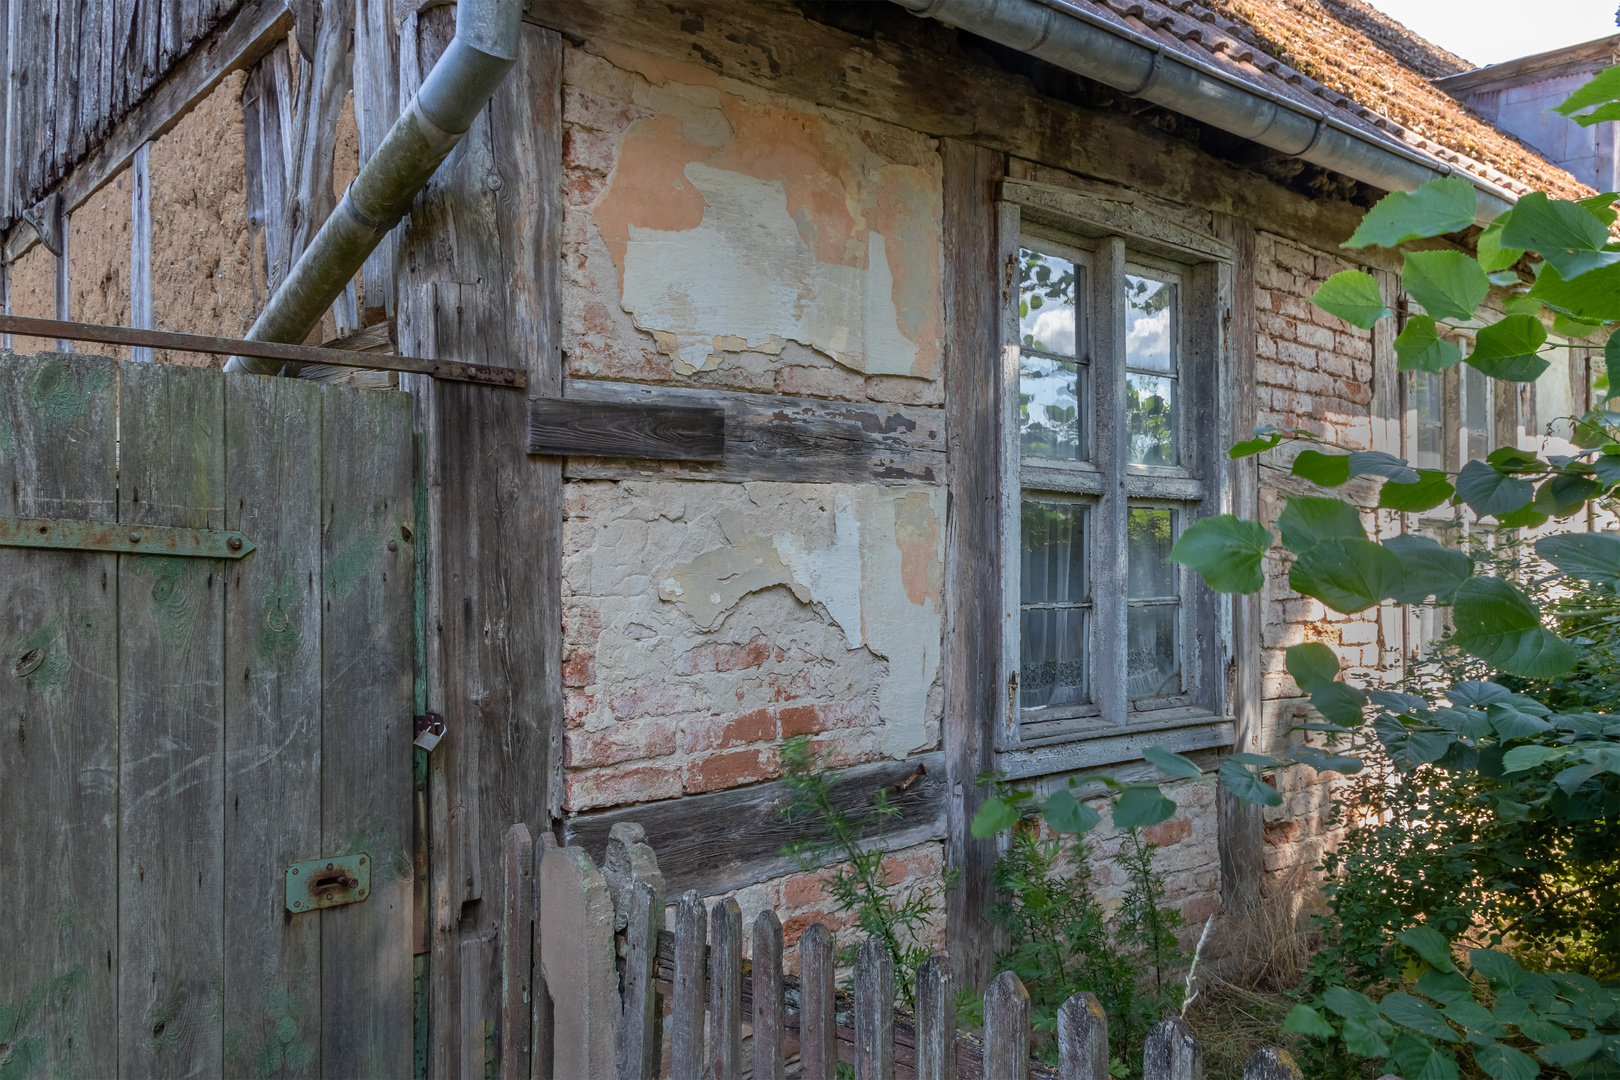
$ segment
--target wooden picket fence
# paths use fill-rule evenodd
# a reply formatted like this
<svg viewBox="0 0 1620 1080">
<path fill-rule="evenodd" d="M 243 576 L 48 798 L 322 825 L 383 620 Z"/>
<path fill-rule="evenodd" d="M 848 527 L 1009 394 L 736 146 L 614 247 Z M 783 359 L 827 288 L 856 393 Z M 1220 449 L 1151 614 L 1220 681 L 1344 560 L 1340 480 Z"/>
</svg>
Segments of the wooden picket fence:
<svg viewBox="0 0 1620 1080">
<path fill-rule="evenodd" d="M 500 1043 L 502 1077 L 566 1080 L 738 1080 L 835 1079 L 840 1061 L 853 1067 L 857 1080 L 1109 1080 L 1107 1019 L 1096 996 L 1078 992 L 1059 1011 L 1057 1039 L 1060 1060 L 1056 1069 L 1029 1060 L 1029 997 L 1013 972 L 998 974 L 985 995 L 982 1037 L 958 1029 L 948 958 L 935 954 L 916 971 L 915 1013 L 895 1009 L 894 974 L 888 953 L 870 940 L 861 947 L 855 967 L 853 995 L 836 989 L 834 937 L 821 923 L 806 928 L 798 943 L 801 976 L 783 974 L 783 929 L 775 912 L 764 911 L 746 928 L 737 901 L 726 898 L 707 908 L 695 890 L 674 900 L 672 929 L 665 929 L 664 880 L 639 825 L 615 825 L 600 868 L 581 847 L 559 848 L 548 833 L 535 842 L 526 826 L 513 826 L 506 845 L 505 1012 Z M 1172 1016 L 1151 1029 L 1144 1051 L 1145 1080 L 1202 1080 L 1201 1049 L 1186 1021 Z M 1267 1047 L 1248 1061 L 1243 1080 L 1299 1080 L 1301 1072 L 1287 1052 Z M 752 936 L 752 959 L 743 958 L 745 933 Z"/>
</svg>

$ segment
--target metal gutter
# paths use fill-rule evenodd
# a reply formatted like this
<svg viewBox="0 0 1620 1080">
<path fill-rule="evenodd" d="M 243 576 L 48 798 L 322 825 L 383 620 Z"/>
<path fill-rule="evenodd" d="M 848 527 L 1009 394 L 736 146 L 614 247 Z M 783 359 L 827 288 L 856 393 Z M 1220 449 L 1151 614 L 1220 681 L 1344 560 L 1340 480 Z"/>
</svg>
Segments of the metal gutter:
<svg viewBox="0 0 1620 1080">
<path fill-rule="evenodd" d="M 472 125 L 516 60 L 522 0 L 461 0 L 457 5 L 455 35 L 406 107 L 245 336 L 247 340 L 299 344 L 338 297 L 369 254 L 409 210 L 412 201 Z M 280 362 L 237 355 L 229 360 L 224 370 L 274 375 L 283 368 Z"/>
<path fill-rule="evenodd" d="M 1325 112 L 1238 78 L 1215 65 L 1167 47 L 1164 43 L 1074 6 L 1041 0 L 892 0 L 914 14 L 946 23 L 1276 150 L 1348 176 L 1385 191 L 1408 190 L 1440 177 L 1459 174 L 1478 189 L 1478 220 L 1484 224 L 1509 208 L 1518 197 L 1509 190 L 1392 141 L 1360 130 Z"/>
</svg>

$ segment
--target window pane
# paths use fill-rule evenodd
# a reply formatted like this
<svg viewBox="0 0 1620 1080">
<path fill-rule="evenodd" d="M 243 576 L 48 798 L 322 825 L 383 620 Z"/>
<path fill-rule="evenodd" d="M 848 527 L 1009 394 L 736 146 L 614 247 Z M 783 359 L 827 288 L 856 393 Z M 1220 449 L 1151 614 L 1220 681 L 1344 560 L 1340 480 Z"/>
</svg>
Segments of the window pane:
<svg viewBox="0 0 1620 1080">
<path fill-rule="evenodd" d="M 1179 604 L 1160 604 L 1128 607 L 1127 638 L 1127 696 L 1132 700 L 1176 694 L 1180 691 L 1179 666 L 1177 651 L 1177 625 L 1179 618 Z"/>
<path fill-rule="evenodd" d="M 1175 374 L 1175 284 L 1140 275 L 1126 274 L 1126 367 Z"/>
<path fill-rule="evenodd" d="M 1021 620 L 1021 670 L 1020 705 L 1025 709 L 1084 703 L 1088 698 L 1085 676 L 1085 661 L 1088 651 L 1086 639 L 1090 610 L 1085 608 L 1023 609 Z"/>
<path fill-rule="evenodd" d="M 1085 458 L 1081 383 L 1079 365 L 1025 353 L 1020 362 L 1020 450 L 1024 456 L 1076 460 Z"/>
<path fill-rule="evenodd" d="M 1411 372 L 1412 403 L 1417 429 L 1415 464 L 1417 468 L 1434 469 L 1445 469 L 1444 454 L 1442 400 L 1442 387 L 1440 374 L 1426 372 Z"/>
<path fill-rule="evenodd" d="M 1490 432 L 1489 379 L 1485 374 L 1466 364 L 1462 367 L 1464 422 L 1467 431 L 1467 450 L 1469 458 L 1483 458 L 1489 451 Z"/>
<path fill-rule="evenodd" d="M 1089 593 L 1086 577 L 1085 533 L 1086 505 L 1070 502 L 1024 500 L 1022 504 L 1021 619 L 1021 705 L 1025 708 L 1072 704 L 1088 700 L 1085 674 L 1090 613 Z"/>
<path fill-rule="evenodd" d="M 1082 603 L 1089 599 L 1085 571 L 1084 528 L 1086 506 L 1078 503 L 1024 500 L 1022 504 L 1022 547 L 1021 602 L 1025 604 Z"/>
<path fill-rule="evenodd" d="M 1020 337 L 1024 347 L 1068 357 L 1076 357 L 1077 326 L 1075 305 L 1077 277 L 1075 265 L 1064 258 L 1020 249 Z"/>
<path fill-rule="evenodd" d="M 1174 380 L 1160 376 L 1128 374 L 1126 390 L 1128 458 L 1129 464 L 1171 466 L 1176 465 L 1173 431 L 1173 398 Z"/>
<path fill-rule="evenodd" d="M 1129 599 L 1164 598 L 1178 596 L 1177 565 L 1168 558 L 1174 542 L 1174 510 L 1132 506 L 1128 511 L 1127 524 L 1128 581 L 1127 595 Z"/>
</svg>

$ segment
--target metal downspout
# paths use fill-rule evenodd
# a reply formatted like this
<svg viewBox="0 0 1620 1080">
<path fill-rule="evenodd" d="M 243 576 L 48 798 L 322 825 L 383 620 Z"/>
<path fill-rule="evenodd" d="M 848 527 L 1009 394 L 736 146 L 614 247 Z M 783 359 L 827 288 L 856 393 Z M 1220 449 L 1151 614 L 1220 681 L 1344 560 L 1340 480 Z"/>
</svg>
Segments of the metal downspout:
<svg viewBox="0 0 1620 1080">
<path fill-rule="evenodd" d="M 1409 190 L 1425 182 L 1456 173 L 1465 176 L 1478 190 L 1478 221 L 1486 223 L 1511 206 L 1518 196 L 1486 180 L 1465 174 L 1391 140 L 1380 139 L 1305 104 L 1245 83 L 1214 65 L 1168 49 L 1161 42 L 1071 6 L 1037 0 L 893 0 L 914 14 L 941 21 L 1258 143 L 1388 191 Z"/>
<path fill-rule="evenodd" d="M 517 59 L 519 20 L 524 0 L 461 0 L 457 5 L 455 35 L 412 99 L 264 308 L 246 336 L 247 340 L 296 344 L 303 341 L 373 250 L 407 212 L 418 193 L 472 125 Z M 224 370 L 272 376 L 282 369 L 280 362 L 238 357 L 231 357 Z"/>
</svg>

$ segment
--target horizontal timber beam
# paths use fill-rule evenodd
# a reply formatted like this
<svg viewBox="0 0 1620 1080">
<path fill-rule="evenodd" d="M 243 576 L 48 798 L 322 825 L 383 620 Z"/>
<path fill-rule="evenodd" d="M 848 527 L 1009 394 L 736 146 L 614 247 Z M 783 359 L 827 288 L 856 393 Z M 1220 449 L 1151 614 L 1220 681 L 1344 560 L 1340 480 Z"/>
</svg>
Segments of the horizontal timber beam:
<svg viewBox="0 0 1620 1080">
<path fill-rule="evenodd" d="M 598 402 L 552 398 L 530 398 L 528 412 L 528 453 L 542 455 L 584 455 L 653 460 L 721 461 L 725 450 L 724 413 L 719 408 L 632 402 Z"/>
<path fill-rule="evenodd" d="M 802 818 L 787 820 L 781 812 L 794 798 L 787 783 L 779 781 L 749 787 L 577 815 L 564 821 L 565 844 L 584 846 L 600 863 L 613 825 L 623 822 L 640 823 L 658 858 L 668 897 L 693 889 L 712 896 L 797 870 L 798 860 L 782 854 L 784 847 L 813 829 L 815 824 Z M 835 806 L 855 816 L 871 805 L 877 790 L 885 790 L 896 811 L 875 843 L 887 850 L 896 850 L 945 836 L 947 792 L 942 752 L 845 769 L 830 795 Z"/>
<path fill-rule="evenodd" d="M 395 354 L 242 340 L 232 338 L 6 315 L 0 315 L 0 333 L 223 355 L 245 355 L 298 364 L 309 363 L 360 369 L 396 371 L 428 375 L 438 379 L 514 389 L 527 388 L 527 374 L 519 369 L 402 356 Z"/>
<path fill-rule="evenodd" d="M 666 406 L 703 406 L 719 410 L 724 416 L 724 454 L 717 461 L 658 462 L 605 454 L 595 457 L 570 456 L 563 471 L 567 479 L 660 479 L 818 483 L 943 483 L 945 455 L 943 411 L 934 407 L 846 401 L 579 379 L 565 380 L 563 401 Z"/>
</svg>

